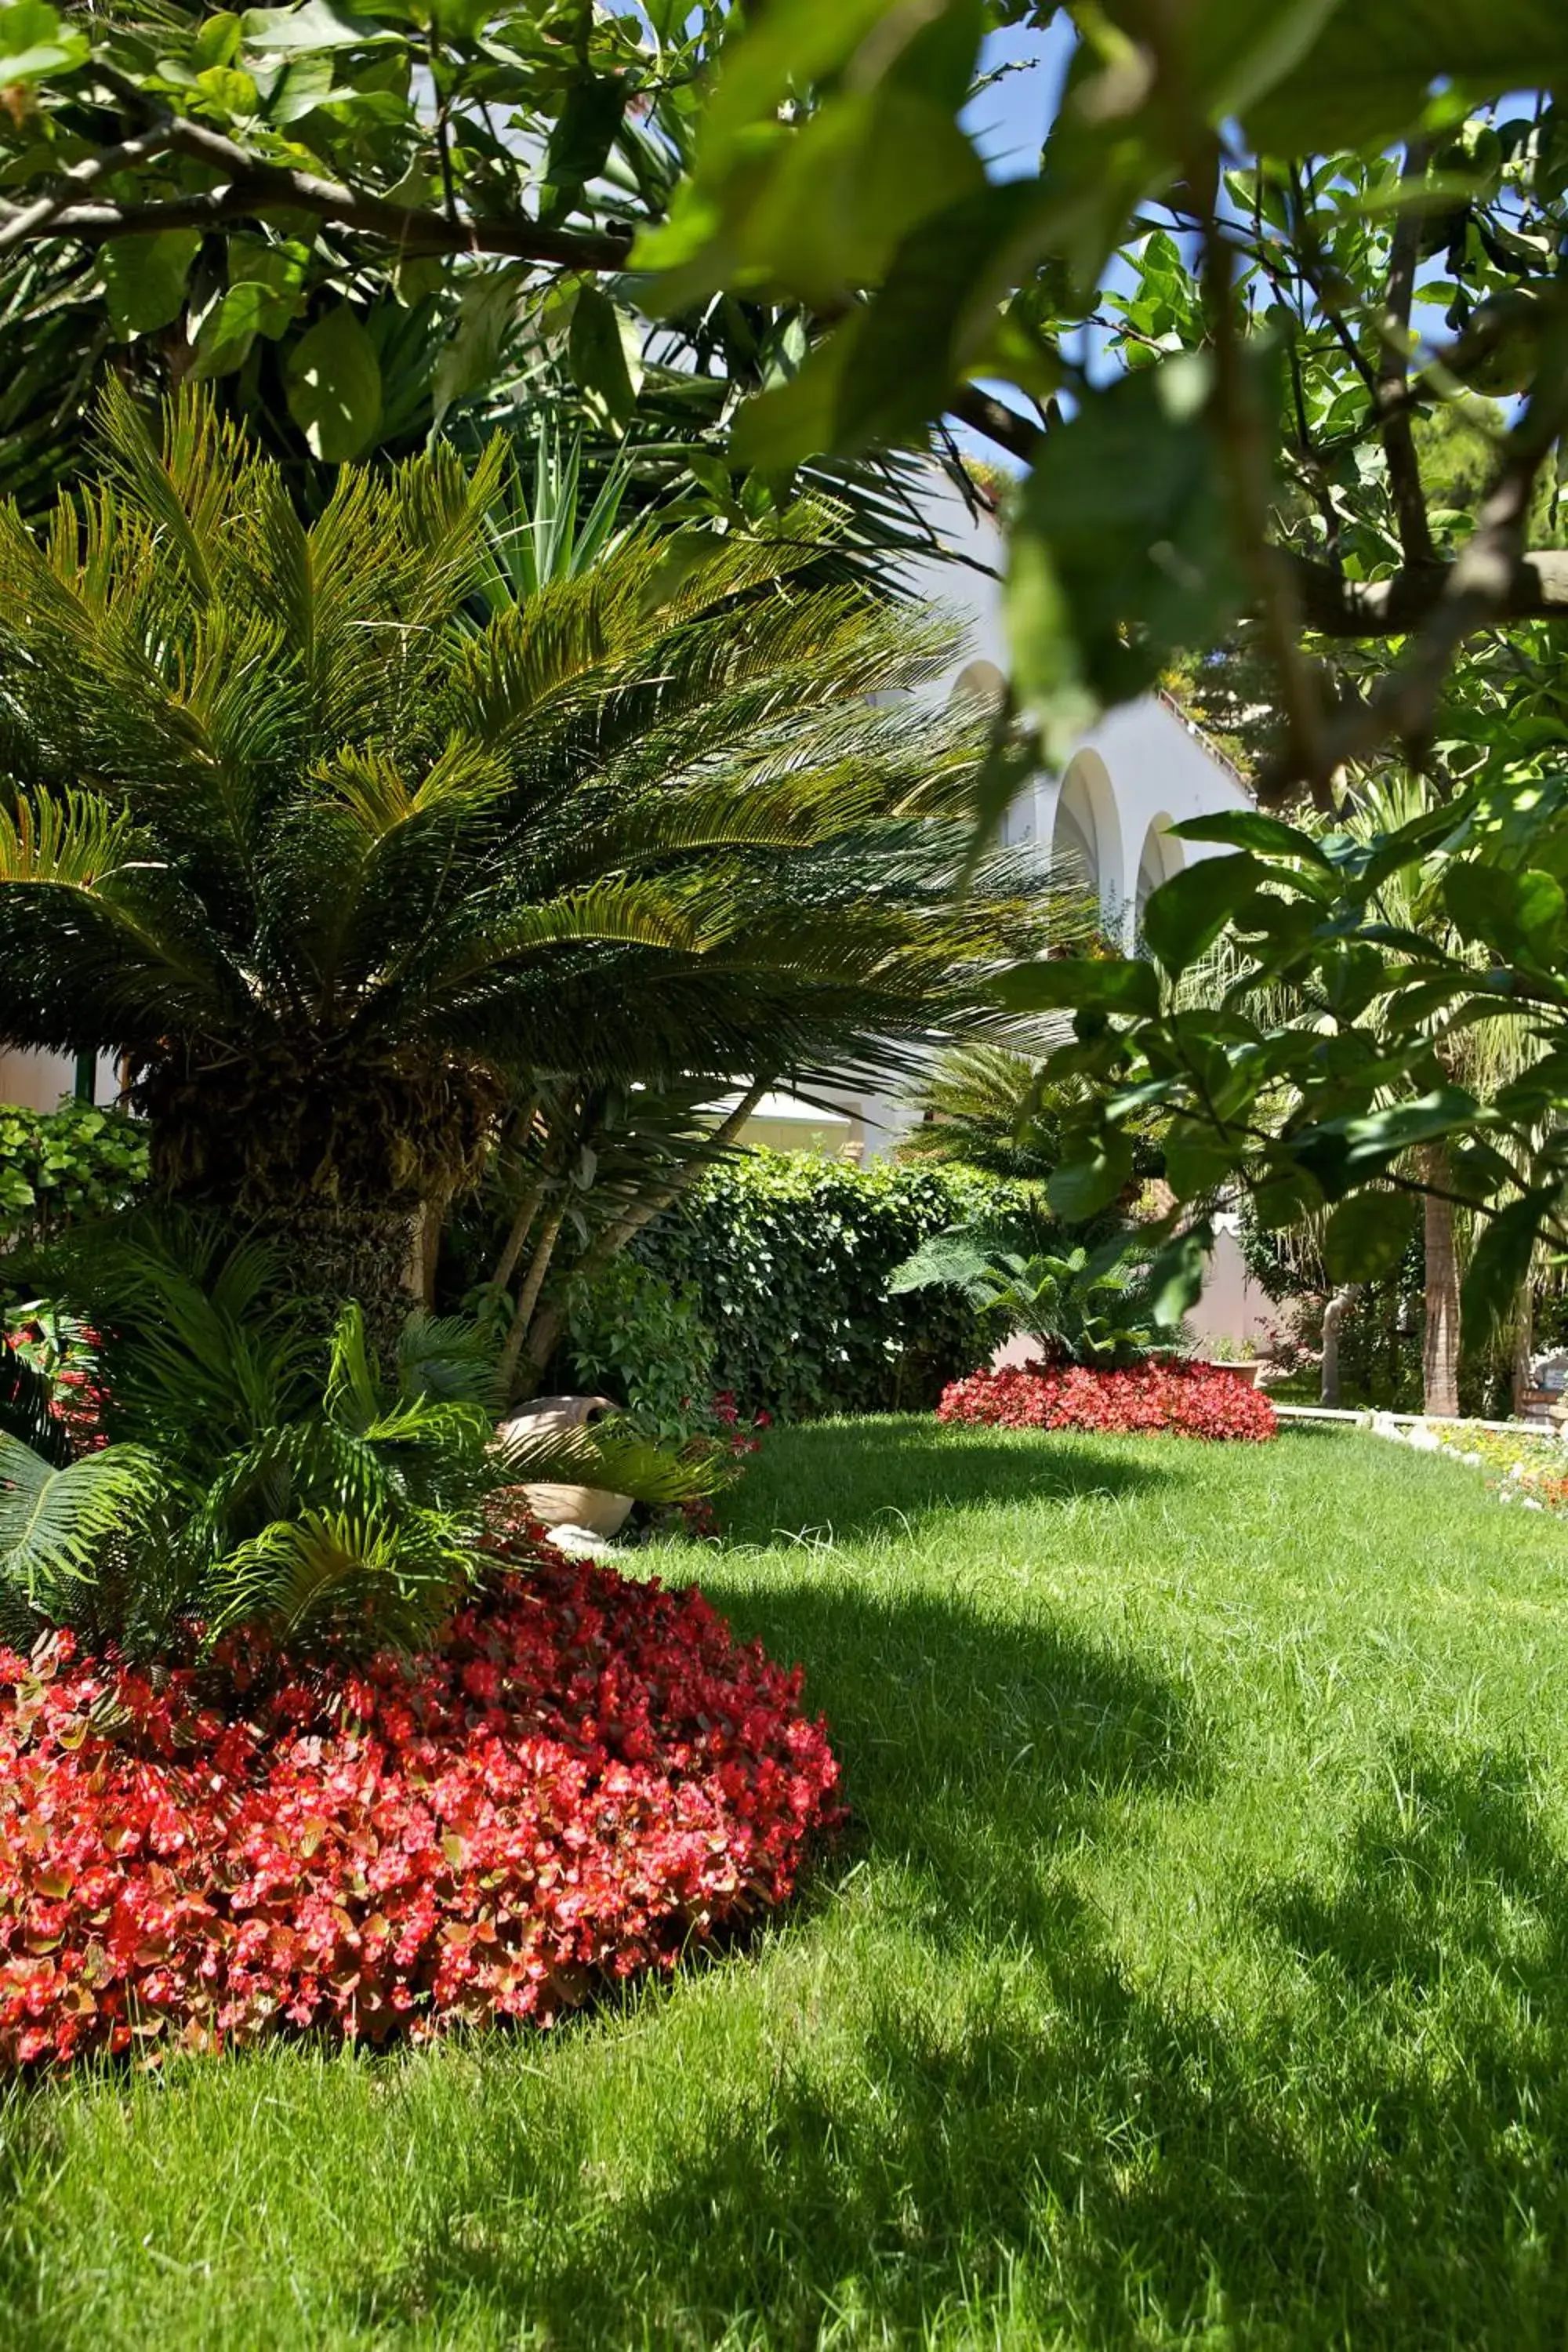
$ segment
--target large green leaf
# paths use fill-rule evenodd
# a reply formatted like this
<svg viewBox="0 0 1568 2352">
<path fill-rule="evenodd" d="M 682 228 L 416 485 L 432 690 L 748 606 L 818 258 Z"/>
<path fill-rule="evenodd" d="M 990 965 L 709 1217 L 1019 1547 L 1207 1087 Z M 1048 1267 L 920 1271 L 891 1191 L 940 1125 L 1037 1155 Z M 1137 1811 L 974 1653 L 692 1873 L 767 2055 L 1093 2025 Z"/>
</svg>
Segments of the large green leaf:
<svg viewBox="0 0 1568 2352">
<path fill-rule="evenodd" d="M 1234 557 L 1227 493 L 1209 407 L 1212 385 L 1207 362 L 1194 353 L 1144 369 L 1086 397 L 1075 417 L 1047 433 L 1024 491 L 1012 534 L 1007 598 L 1016 691 L 1025 710 L 1047 729 L 1053 747 L 1067 743 L 1089 704 L 1116 704 L 1147 688 L 1172 650 L 1202 649 L 1215 640 L 1243 603 L 1244 588 Z"/>
<path fill-rule="evenodd" d="M 86 32 L 64 26 L 55 9 L 41 0 L 14 0 L 14 5 L 0 9 L 0 89 L 20 86 L 70 70 L 85 61 L 90 50 Z M 18 123 L 25 119 L 19 107 L 14 110 Z"/>
<path fill-rule="evenodd" d="M 127 341 L 170 324 L 180 313 L 184 302 L 187 278 L 201 241 L 195 229 L 173 229 L 155 234 L 114 238 L 105 242 L 100 263 L 110 320 L 117 336 Z"/>
<path fill-rule="evenodd" d="M 1551 875 L 1534 868 L 1517 875 L 1491 866 L 1456 863 L 1450 866 L 1444 879 L 1444 901 L 1463 936 L 1486 944 L 1503 963 L 1521 958 L 1551 964 L 1560 949 L 1568 906 L 1562 885 Z"/>
<path fill-rule="evenodd" d="M 1179 973 L 1194 963 L 1256 896 L 1265 870 L 1252 855 L 1243 851 L 1232 856 L 1204 860 L 1172 877 L 1152 893 L 1145 908 L 1142 929 L 1147 943 L 1169 972 Z"/>
<path fill-rule="evenodd" d="M 578 295 L 571 321 L 568 351 L 574 377 L 597 420 L 626 428 L 635 410 L 643 373 L 640 339 L 633 320 L 597 287 L 584 285 Z"/>
<path fill-rule="evenodd" d="M 364 455 L 374 442 L 381 420 L 383 396 L 380 366 L 370 336 L 348 305 L 338 305 L 321 317 L 289 352 L 286 368 L 287 398 L 290 414 L 318 457 L 330 463 L 344 463 Z"/>
<path fill-rule="evenodd" d="M 582 195 L 585 184 L 604 171 L 624 116 L 628 90 L 622 78 L 590 76 L 571 83 L 548 142 L 545 173 L 546 194 L 542 216 L 552 221 L 565 215 Z"/>
<path fill-rule="evenodd" d="M 1489 1333 L 1512 1311 L 1521 1285 L 1528 1279 L 1536 1244 L 1557 1203 L 1556 1188 L 1542 1188 L 1512 1202 L 1484 1225 L 1467 1271 L 1461 1299 L 1462 1319 L 1468 1333 Z"/>
<path fill-rule="evenodd" d="M 1016 967 L 999 975 L 993 985 L 996 998 L 1009 1012 L 1026 1012 L 1088 1007 L 1153 1015 L 1159 1011 L 1159 982 L 1152 965 L 1139 958 L 1057 958 Z"/>
<path fill-rule="evenodd" d="M 1335 1207 L 1324 1233 L 1323 1255 L 1330 1275 L 1338 1282 L 1372 1282 L 1395 1270 L 1405 1253 L 1415 1227 L 1415 1202 L 1410 1195 L 1397 1192 L 1370 1189 L 1349 1196 Z"/>
<path fill-rule="evenodd" d="M 1397 5 L 1348 5 L 1335 9 L 1301 60 L 1243 110 L 1247 137 L 1264 152 L 1292 155 L 1384 143 L 1418 122 L 1434 81 L 1455 82 L 1478 100 L 1518 90 L 1568 86 L 1568 14 L 1557 0 L 1397 0 Z"/>
<path fill-rule="evenodd" d="M 1052 1212 L 1070 1223 L 1080 1223 L 1110 1206 L 1123 1191 L 1133 1174 L 1134 1147 L 1131 1136 L 1122 1130 L 1107 1129 L 1093 1139 L 1079 1157 L 1059 1167 L 1048 1181 L 1047 1196 Z"/>
<path fill-rule="evenodd" d="M 241 19 L 243 45 L 247 49 L 277 55 L 290 56 L 386 44 L 405 37 L 392 26 L 336 5 L 334 0 L 303 0 L 303 5 L 289 8 L 248 10 Z"/>
</svg>

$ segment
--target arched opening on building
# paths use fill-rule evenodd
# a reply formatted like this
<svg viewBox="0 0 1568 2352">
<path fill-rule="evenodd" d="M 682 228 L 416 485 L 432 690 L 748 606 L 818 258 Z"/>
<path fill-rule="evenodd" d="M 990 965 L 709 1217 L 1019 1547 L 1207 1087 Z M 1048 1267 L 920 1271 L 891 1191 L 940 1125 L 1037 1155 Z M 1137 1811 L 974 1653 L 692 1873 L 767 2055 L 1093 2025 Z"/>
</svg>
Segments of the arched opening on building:
<svg viewBox="0 0 1568 2352">
<path fill-rule="evenodd" d="M 1003 672 L 994 663 L 984 659 L 976 659 L 968 663 L 954 679 L 949 697 L 950 700 L 969 699 L 992 707 L 999 706 L 1005 695 L 1006 684 Z"/>
<path fill-rule="evenodd" d="M 1141 940 L 1146 904 L 1155 889 L 1183 869 L 1185 862 L 1182 844 L 1171 835 L 1169 817 L 1163 813 L 1151 821 L 1145 835 L 1138 869 L 1135 900 L 1135 935 Z"/>
<path fill-rule="evenodd" d="M 1118 923 L 1123 891 L 1121 829 L 1112 786 L 1104 762 L 1095 751 L 1084 750 L 1076 754 L 1066 770 L 1057 798 L 1051 842 L 1052 862 L 1063 880 L 1079 879 L 1099 902 L 1103 922 L 1113 930 Z"/>
</svg>

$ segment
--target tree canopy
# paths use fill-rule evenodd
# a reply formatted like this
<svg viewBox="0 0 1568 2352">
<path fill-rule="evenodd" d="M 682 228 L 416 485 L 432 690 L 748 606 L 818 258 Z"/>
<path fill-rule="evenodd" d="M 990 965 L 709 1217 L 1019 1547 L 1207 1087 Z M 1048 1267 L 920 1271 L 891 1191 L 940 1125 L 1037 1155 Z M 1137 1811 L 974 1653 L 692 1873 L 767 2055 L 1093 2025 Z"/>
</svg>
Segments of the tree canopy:
<svg viewBox="0 0 1568 2352">
<path fill-rule="evenodd" d="M 1202 681 L 1221 647 L 1256 667 L 1271 715 L 1255 779 L 1264 810 L 1316 803 L 1310 833 L 1262 814 L 1151 902 L 1150 943 L 1172 984 L 1227 929 L 1254 984 L 1202 1008 L 1116 961 L 1050 968 L 1030 1000 L 1073 1007 L 1085 1073 L 1150 1087 L 1207 1139 L 1191 1162 L 1330 1202 L 1360 1191 L 1433 1124 L 1496 1237 L 1556 1218 L 1563 988 L 1561 630 L 1568 593 L 1556 488 L 1568 412 L 1568 19 L 1555 0 L 1121 0 L 1062 9 L 1040 0 L 785 0 L 609 13 L 560 0 L 88 14 L 17 0 L 0 13 L 5 197 L 0 265 L 35 272 L 31 317 L 73 287 L 134 372 L 205 378 L 330 466 L 458 417 L 504 379 L 566 381 L 605 433 L 637 438 L 655 410 L 688 500 L 721 522 L 783 512 L 799 468 L 851 467 L 978 434 L 1025 470 L 1008 510 L 1011 697 L 974 793 L 980 824 L 994 824 L 1030 763 L 1058 761 L 1093 716 L 1180 666 Z M 1061 79 L 1039 153 L 1007 176 L 986 166 L 973 103 L 1004 31 Z M 1470 1021 L 1477 994 L 1531 1025 L 1531 1099 L 1457 1089 L 1433 1076 L 1446 1024 Z M 1335 816 L 1347 780 L 1392 758 L 1424 771 L 1437 799 L 1416 830 L 1340 846 Z M 1415 860 L 1443 900 L 1464 952 L 1434 956 L 1381 919 L 1383 885 Z M 1253 1167 L 1232 1129 L 1295 1088 L 1268 1167 Z M 1114 1174 L 1113 1116 L 1080 1165 L 1085 1201 Z M 23 437 L 59 410 L 14 393 Z M 1278 980 L 1311 1015 L 1274 1021 Z"/>
</svg>

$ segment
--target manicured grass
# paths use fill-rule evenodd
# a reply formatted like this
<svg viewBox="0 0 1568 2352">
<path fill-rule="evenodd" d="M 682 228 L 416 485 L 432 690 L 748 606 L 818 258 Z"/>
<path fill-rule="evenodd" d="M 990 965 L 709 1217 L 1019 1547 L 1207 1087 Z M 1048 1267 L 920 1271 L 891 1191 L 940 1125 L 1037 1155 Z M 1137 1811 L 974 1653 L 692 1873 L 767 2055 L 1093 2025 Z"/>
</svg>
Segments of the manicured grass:
<svg viewBox="0 0 1568 2352">
<path fill-rule="evenodd" d="M 830 1715 L 858 1820 L 789 1917 L 750 1948 L 551 2038 L 525 2034 L 380 2061 L 282 2049 L 240 2063 L 177 2063 L 160 2081 L 104 2074 L 13 2097 L 4 2115 L 3 2339 L 9 2347 L 258 2352 L 258 2347 L 994 2346 L 1561 2347 L 1568 2333 L 1568 1532 L 1550 1517 L 1500 1510 L 1473 1472 L 1349 1433 L 1291 1433 L 1267 1448 L 994 1434 L 895 1421 L 776 1433 L 733 1505 L 729 1549 L 664 1556 L 778 1653 L 805 1662 L 810 1696 Z"/>
</svg>

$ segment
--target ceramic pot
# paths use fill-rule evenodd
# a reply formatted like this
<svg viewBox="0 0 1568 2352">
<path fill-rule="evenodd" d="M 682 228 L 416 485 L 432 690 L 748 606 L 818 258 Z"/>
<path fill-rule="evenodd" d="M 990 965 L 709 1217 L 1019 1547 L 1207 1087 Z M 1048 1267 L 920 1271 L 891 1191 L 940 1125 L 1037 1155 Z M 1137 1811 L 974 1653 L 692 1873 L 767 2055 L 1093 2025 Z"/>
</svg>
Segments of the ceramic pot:
<svg viewBox="0 0 1568 2352">
<path fill-rule="evenodd" d="M 620 1531 L 632 1507 L 632 1498 L 608 1490 L 570 1484 L 527 1483 L 517 1490 L 524 1498 L 531 1516 L 547 1528 L 574 1526 L 608 1540 Z M 500 1425 L 500 1434 L 528 1434 L 587 1426 L 619 1409 L 605 1397 L 556 1396 L 537 1399 L 520 1408 Z"/>
<path fill-rule="evenodd" d="M 1258 1358 L 1247 1360 L 1199 1359 L 1211 1369 L 1230 1372 L 1244 1380 L 1254 1389 L 1260 1387 L 1263 1374 L 1268 1366 L 1268 1359 Z"/>
</svg>

